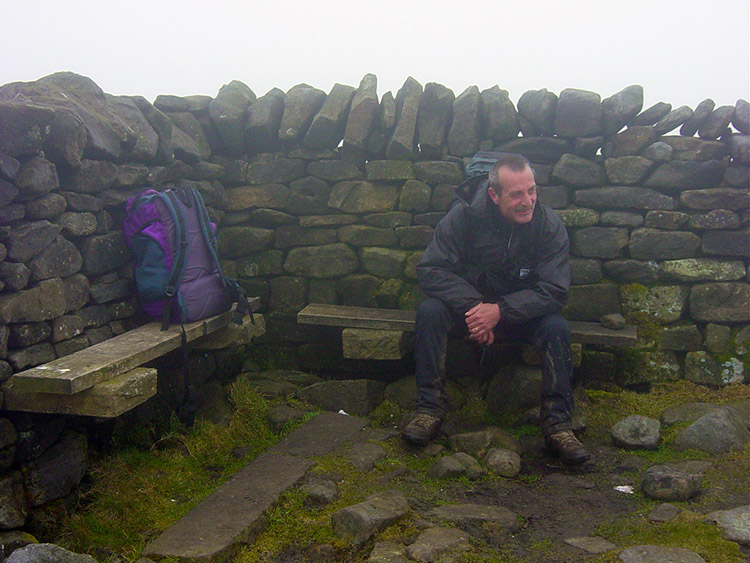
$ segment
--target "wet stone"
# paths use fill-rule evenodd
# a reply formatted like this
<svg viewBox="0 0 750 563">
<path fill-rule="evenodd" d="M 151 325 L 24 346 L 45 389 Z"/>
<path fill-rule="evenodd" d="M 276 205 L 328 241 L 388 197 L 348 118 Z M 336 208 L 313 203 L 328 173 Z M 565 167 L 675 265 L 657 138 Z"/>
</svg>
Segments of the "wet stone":
<svg viewBox="0 0 750 563">
<path fill-rule="evenodd" d="M 616 545 L 600 537 L 575 537 L 564 539 L 565 543 L 578 548 L 586 552 L 595 554 L 617 549 Z"/>
<path fill-rule="evenodd" d="M 624 563 L 648 563 L 665 562 L 667 561 L 677 563 L 707 563 L 701 556 L 690 550 L 684 548 L 680 548 L 645 545 L 639 545 L 626 548 L 620 552 L 619 559 Z"/>
<path fill-rule="evenodd" d="M 416 541 L 406 548 L 406 555 L 413 560 L 420 561 L 429 561 L 454 560 L 460 554 L 468 551 L 472 548 L 469 543 L 469 534 L 460 530 L 453 528 L 429 528 L 417 537 Z"/>
<path fill-rule="evenodd" d="M 705 517 L 707 521 L 716 523 L 721 529 L 723 537 L 728 540 L 739 543 L 746 546 L 750 544 L 750 504 L 732 509 L 715 511 L 710 513 Z"/>
<path fill-rule="evenodd" d="M 652 509 L 647 516 L 648 520 L 654 522 L 667 522 L 673 520 L 682 510 L 678 507 L 669 503 L 661 503 Z"/>
<path fill-rule="evenodd" d="M 611 434 L 614 444 L 619 447 L 626 449 L 648 449 L 653 450 L 658 448 L 660 437 L 660 424 L 658 420 L 638 415 L 634 415 L 626 418 L 615 424 L 611 429 Z"/>
<path fill-rule="evenodd" d="M 352 445 L 347 452 L 347 456 L 355 469 L 359 471 L 367 472 L 372 470 L 376 464 L 386 458 L 386 453 L 381 445 L 372 443 L 365 442 Z"/>
<path fill-rule="evenodd" d="M 506 449 L 496 448 L 491 448 L 483 460 L 483 464 L 488 470 L 501 476 L 511 478 L 517 476 L 520 471 L 521 465 L 521 458 L 517 453 Z"/>
<path fill-rule="evenodd" d="M 466 467 L 457 459 L 453 456 L 443 456 L 436 461 L 430 468 L 427 474 L 431 477 L 437 479 L 447 479 L 456 478 L 464 475 L 466 471 Z"/>
<path fill-rule="evenodd" d="M 339 495 L 338 489 L 335 483 L 329 480 L 321 480 L 305 484 L 301 487 L 302 491 L 306 493 L 307 497 L 305 500 L 306 505 L 315 507 L 327 505 L 337 499 Z"/>
<path fill-rule="evenodd" d="M 649 497 L 657 500 L 672 501 L 684 501 L 688 500 L 697 494 L 701 487 L 701 479 L 700 475 L 691 474 L 663 465 L 658 465 L 650 468 L 645 472 L 641 483 L 641 487 L 644 493 Z"/>
</svg>

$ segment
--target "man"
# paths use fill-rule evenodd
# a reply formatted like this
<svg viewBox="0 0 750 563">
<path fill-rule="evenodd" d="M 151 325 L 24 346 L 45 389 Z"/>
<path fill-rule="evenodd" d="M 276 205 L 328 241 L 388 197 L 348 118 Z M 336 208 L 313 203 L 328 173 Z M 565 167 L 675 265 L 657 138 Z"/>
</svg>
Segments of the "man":
<svg viewBox="0 0 750 563">
<path fill-rule="evenodd" d="M 417 415 L 403 430 L 402 437 L 407 441 L 424 445 L 436 435 L 446 411 L 445 376 L 445 358 L 448 332 L 457 327 L 480 345 L 490 346 L 496 339 L 514 339 L 533 344 L 542 354 L 541 427 L 548 449 L 567 463 L 578 464 L 590 459 L 589 453 L 572 432 L 571 417 L 573 402 L 571 387 L 573 371 L 569 324 L 560 314 L 570 284 L 569 245 L 566 231 L 558 216 L 549 207 L 538 203 L 534 174 L 528 161 L 519 154 L 502 154 L 490 171 L 486 190 L 482 182 L 470 202 L 460 197 L 439 224 L 417 268 L 418 281 L 427 298 L 419 307 L 416 324 L 416 347 Z"/>
</svg>

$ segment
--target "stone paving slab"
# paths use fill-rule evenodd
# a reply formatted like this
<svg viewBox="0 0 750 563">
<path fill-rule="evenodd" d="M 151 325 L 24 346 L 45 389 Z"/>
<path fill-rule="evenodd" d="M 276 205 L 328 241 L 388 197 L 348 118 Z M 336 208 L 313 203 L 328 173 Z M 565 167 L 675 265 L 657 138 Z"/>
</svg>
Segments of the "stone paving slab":
<svg viewBox="0 0 750 563">
<path fill-rule="evenodd" d="M 267 511 L 274 506 L 284 491 L 298 483 L 314 463 L 311 457 L 325 455 L 362 436 L 361 431 L 368 423 L 367 419 L 327 412 L 315 417 L 293 432 L 283 440 L 250 462 L 144 549 L 142 556 L 157 559 L 173 557 L 183 562 L 196 563 L 220 562 L 229 560 L 242 544 L 249 543 L 263 528 Z"/>
<path fill-rule="evenodd" d="M 330 453 L 356 437 L 358 433 L 368 425 L 368 420 L 360 417 L 339 414 L 331 412 L 324 412 L 309 421 L 267 451 L 271 452 L 303 456 L 322 456 Z"/>
<path fill-rule="evenodd" d="M 282 493 L 301 479 L 314 461 L 304 458 L 265 452 L 256 458 L 213 492 L 181 519 L 145 548 L 142 555 L 151 558 L 175 557 L 181 561 L 196 563 L 225 561 L 231 557 L 242 544 L 250 541 L 261 529 L 266 511 L 275 505 Z"/>
</svg>

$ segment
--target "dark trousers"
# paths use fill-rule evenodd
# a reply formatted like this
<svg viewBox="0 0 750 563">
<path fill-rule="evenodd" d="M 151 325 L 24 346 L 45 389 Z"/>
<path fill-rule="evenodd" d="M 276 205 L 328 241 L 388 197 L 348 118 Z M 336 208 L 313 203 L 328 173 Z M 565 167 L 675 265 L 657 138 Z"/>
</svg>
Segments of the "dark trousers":
<svg viewBox="0 0 750 563">
<path fill-rule="evenodd" d="M 573 407 L 572 389 L 573 369 L 569 324 L 560 314 L 554 313 L 519 323 L 499 323 L 495 328 L 495 340 L 517 340 L 534 346 L 542 357 L 541 428 L 545 435 L 573 428 L 570 421 Z M 458 318 L 446 304 L 436 298 L 428 298 L 419 306 L 416 322 L 415 350 L 417 395 L 417 412 L 427 413 L 441 418 L 446 414 L 447 400 L 445 392 L 445 363 L 448 335 L 453 328 L 468 335 L 464 318 Z"/>
</svg>

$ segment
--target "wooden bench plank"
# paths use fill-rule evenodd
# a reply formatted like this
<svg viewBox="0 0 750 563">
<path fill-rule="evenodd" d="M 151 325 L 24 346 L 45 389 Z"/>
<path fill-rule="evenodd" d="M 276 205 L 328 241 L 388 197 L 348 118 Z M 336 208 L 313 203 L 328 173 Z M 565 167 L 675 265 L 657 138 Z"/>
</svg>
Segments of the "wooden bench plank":
<svg viewBox="0 0 750 563">
<path fill-rule="evenodd" d="M 172 324 L 167 331 L 161 331 L 160 322 L 152 322 L 72 354 L 12 375 L 15 393 L 44 393 L 75 394 L 133 369 L 181 346 L 182 338 L 182 326 Z M 205 319 L 184 325 L 187 341 L 190 342 L 225 326 L 230 322 L 235 307 L 230 311 Z M 260 302 L 260 298 L 248 298 L 252 310 L 256 309 Z"/>
<path fill-rule="evenodd" d="M 76 394 L 40 393 L 18 392 L 12 377 L 3 387 L 5 401 L 4 408 L 9 411 L 61 414 L 113 418 L 141 404 L 157 393 L 157 369 L 139 367 L 102 382 Z"/>
<path fill-rule="evenodd" d="M 350 328 L 363 328 L 391 330 L 414 331 L 416 311 L 395 310 L 312 303 L 303 308 L 297 315 L 297 322 L 301 324 L 332 326 Z M 621 330 L 614 330 L 603 327 L 599 322 L 569 321 L 572 340 L 579 343 L 605 345 L 624 347 L 635 345 L 637 338 L 637 328 L 630 324 Z"/>
</svg>

